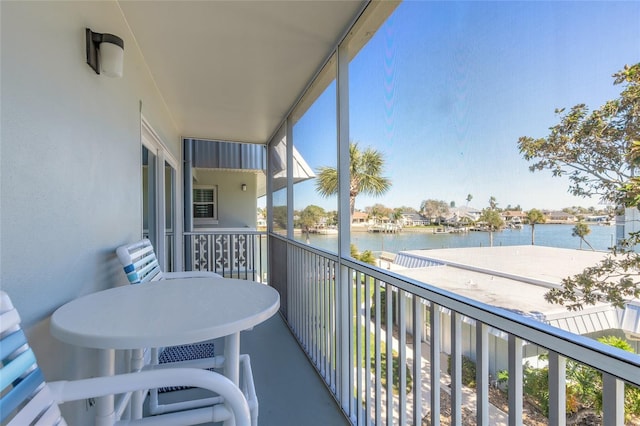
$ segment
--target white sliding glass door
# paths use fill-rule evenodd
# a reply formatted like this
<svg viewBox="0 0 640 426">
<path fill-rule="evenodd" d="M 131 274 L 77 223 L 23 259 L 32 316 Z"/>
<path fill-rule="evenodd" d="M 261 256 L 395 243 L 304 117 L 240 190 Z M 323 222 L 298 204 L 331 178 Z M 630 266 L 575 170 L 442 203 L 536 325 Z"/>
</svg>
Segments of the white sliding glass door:
<svg viewBox="0 0 640 426">
<path fill-rule="evenodd" d="M 142 125 L 142 211 L 143 237 L 149 238 L 155 248 L 156 254 L 163 270 L 168 272 L 176 270 L 179 258 L 178 242 L 176 238 L 177 218 L 177 169 L 178 162 L 169 152 L 147 123 L 143 120 Z"/>
</svg>

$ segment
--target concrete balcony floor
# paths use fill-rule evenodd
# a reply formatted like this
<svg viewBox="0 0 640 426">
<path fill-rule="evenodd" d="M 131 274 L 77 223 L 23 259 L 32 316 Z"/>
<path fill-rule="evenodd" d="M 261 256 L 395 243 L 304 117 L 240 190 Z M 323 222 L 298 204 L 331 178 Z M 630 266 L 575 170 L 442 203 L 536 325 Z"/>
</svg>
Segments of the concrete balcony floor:
<svg viewBox="0 0 640 426">
<path fill-rule="evenodd" d="M 250 355 L 256 390 L 259 403 L 259 413 L 258 422 L 260 426 L 285 426 L 289 425 L 322 426 L 329 425 L 333 426 L 350 425 L 343 413 L 294 338 L 281 316 L 277 313 L 274 317 L 257 326 L 252 330 L 241 333 L 241 353 L 246 353 Z M 161 401 L 169 401 L 196 396 L 198 392 L 193 390 L 164 393 L 160 395 Z M 216 341 L 216 353 L 222 353 L 222 342 Z"/>
</svg>

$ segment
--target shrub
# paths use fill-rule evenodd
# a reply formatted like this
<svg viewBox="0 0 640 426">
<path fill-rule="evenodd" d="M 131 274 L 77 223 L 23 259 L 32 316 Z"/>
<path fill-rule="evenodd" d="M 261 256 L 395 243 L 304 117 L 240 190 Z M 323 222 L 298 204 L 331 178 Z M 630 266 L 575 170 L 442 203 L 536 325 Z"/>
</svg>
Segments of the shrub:
<svg viewBox="0 0 640 426">
<path fill-rule="evenodd" d="M 399 357 L 397 351 L 393 350 L 392 353 L 393 362 L 392 366 L 393 376 L 393 388 L 394 394 L 398 395 L 400 391 L 400 366 Z M 386 356 L 386 351 L 381 351 L 381 384 L 383 387 L 387 387 L 386 372 L 387 365 Z M 406 370 L 406 394 L 410 393 L 412 389 L 412 378 L 411 369 L 407 366 L 405 366 Z M 375 369 L 375 355 L 372 355 L 371 359 L 372 369 Z"/>
<path fill-rule="evenodd" d="M 462 384 L 469 387 L 475 388 L 476 384 L 476 366 L 475 362 L 468 357 L 463 355 L 462 358 Z M 448 361 L 447 372 L 450 376 L 451 372 L 451 357 L 448 357 Z"/>
<path fill-rule="evenodd" d="M 533 403 L 538 406 L 539 410 L 547 417 L 549 413 L 549 394 L 548 367 L 542 368 L 540 369 L 531 367 L 528 362 L 524 364 L 523 381 L 523 392 L 527 395 L 531 397 Z"/>
</svg>

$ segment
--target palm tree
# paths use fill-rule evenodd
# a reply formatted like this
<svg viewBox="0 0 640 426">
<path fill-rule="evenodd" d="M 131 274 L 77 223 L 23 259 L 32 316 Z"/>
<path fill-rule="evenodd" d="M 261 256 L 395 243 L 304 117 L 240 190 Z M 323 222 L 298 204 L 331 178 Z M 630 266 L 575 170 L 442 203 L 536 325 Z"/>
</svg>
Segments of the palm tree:
<svg viewBox="0 0 640 426">
<path fill-rule="evenodd" d="M 490 209 L 492 210 L 496 210 L 498 204 L 496 198 L 497 197 L 491 196 L 489 200 Z"/>
<path fill-rule="evenodd" d="M 585 223 L 581 221 L 576 224 L 572 230 L 572 236 L 576 238 L 576 236 L 580 238 L 580 249 L 582 249 L 582 242 L 584 241 L 591 249 L 593 252 L 594 248 L 590 244 L 585 238 L 589 234 L 591 230 L 589 226 Z"/>
<path fill-rule="evenodd" d="M 540 223 L 546 223 L 546 217 L 540 210 L 536 209 L 531 209 L 526 216 L 529 223 L 531 227 L 531 244 L 535 246 L 535 224 Z"/>
<path fill-rule="evenodd" d="M 362 151 L 359 148 L 358 143 L 351 142 L 349 147 L 350 159 L 350 183 L 349 187 L 350 209 L 350 215 L 353 216 L 355 205 L 355 199 L 361 193 L 376 196 L 382 195 L 388 191 L 391 186 L 390 180 L 382 175 L 384 164 L 384 159 L 382 153 L 369 147 Z M 322 166 L 317 169 L 316 191 L 322 196 L 326 197 L 337 194 L 338 190 L 338 173 L 336 167 Z"/>
</svg>

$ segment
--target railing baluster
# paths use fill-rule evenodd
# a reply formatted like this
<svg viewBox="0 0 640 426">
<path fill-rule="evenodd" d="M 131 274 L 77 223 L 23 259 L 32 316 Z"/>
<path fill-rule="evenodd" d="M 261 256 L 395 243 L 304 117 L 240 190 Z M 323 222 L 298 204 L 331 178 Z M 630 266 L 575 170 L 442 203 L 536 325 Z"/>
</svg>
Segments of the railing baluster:
<svg viewBox="0 0 640 426">
<path fill-rule="evenodd" d="M 340 337 L 337 349 L 340 390 L 339 397 L 343 408 L 350 416 L 351 410 L 352 400 L 351 396 L 352 392 L 353 378 L 352 358 L 353 352 L 351 345 L 351 338 L 353 334 L 353 327 L 351 319 L 352 287 L 350 277 L 351 269 L 345 266 L 338 264 L 340 276 L 337 283 L 339 296 L 337 301 L 339 308 L 337 313 L 339 321 L 337 327 Z"/>
<path fill-rule="evenodd" d="M 400 384 L 399 395 L 399 422 L 401 426 L 407 424 L 407 388 L 406 359 L 406 302 L 407 304 L 405 290 L 399 289 L 397 301 L 398 305 L 398 316 L 399 336 L 398 341 L 399 363 L 399 380 Z M 394 341 L 391 337 L 390 342 Z"/>
<path fill-rule="evenodd" d="M 287 276 L 289 284 L 287 294 L 288 299 L 287 303 L 290 308 L 287 314 L 288 319 L 293 329 L 293 331 L 298 340 L 301 340 L 298 332 L 297 303 L 297 283 L 299 282 L 297 278 L 300 268 L 295 268 L 297 257 L 297 250 L 293 247 L 287 247 L 287 267 L 288 269 Z"/>
<path fill-rule="evenodd" d="M 355 364 L 356 372 L 356 384 L 355 389 L 356 395 L 355 399 L 356 403 L 354 410 L 357 416 L 357 424 L 362 426 L 363 422 L 362 396 L 363 384 L 363 328 L 361 311 L 362 307 L 362 286 L 361 281 L 363 276 L 359 271 L 355 273 L 355 279 L 354 283 L 356 292 L 355 299 L 356 299 L 353 307 L 354 311 L 354 318 L 356 333 L 356 360 Z"/>
<path fill-rule="evenodd" d="M 440 309 L 437 304 L 430 302 L 430 360 L 431 408 L 431 422 L 432 426 L 440 426 L 440 372 L 441 332 Z"/>
<path fill-rule="evenodd" d="M 316 364 L 320 372 L 322 372 L 324 362 L 322 349 L 323 343 L 323 296 L 322 289 L 323 285 L 322 278 L 322 260 L 318 255 L 314 255 L 314 263 L 316 271 L 316 279 L 314 280 L 316 304 L 315 308 L 316 316 L 315 338 L 316 354 Z"/>
<path fill-rule="evenodd" d="M 327 358 L 327 336 L 326 332 L 327 328 L 326 303 L 326 258 L 322 257 L 318 257 L 320 271 L 319 272 L 319 298 L 320 324 L 319 335 L 320 343 L 319 347 L 320 355 L 320 367 L 319 369 L 322 376 L 326 381 L 327 377 L 327 364 L 326 366 Z"/>
<path fill-rule="evenodd" d="M 299 265 L 301 265 L 297 274 L 296 275 L 295 288 L 296 286 L 296 307 L 297 311 L 296 314 L 297 332 L 301 343 L 304 348 L 304 338 L 303 329 L 304 325 L 303 320 L 302 294 L 303 288 L 303 280 L 305 272 L 305 266 L 303 262 L 303 252 L 296 252 L 296 259 Z"/>
<path fill-rule="evenodd" d="M 319 299 L 318 295 L 319 287 L 319 273 L 318 256 L 314 253 L 309 253 L 311 261 L 310 265 L 312 270 L 311 277 L 309 281 L 311 293 L 310 295 L 311 303 L 311 342 L 312 348 L 311 357 L 314 365 L 318 368 L 320 367 L 318 350 L 319 346 Z"/>
<path fill-rule="evenodd" d="M 393 425 L 394 421 L 393 417 L 394 411 L 394 404 L 393 381 L 394 383 L 393 364 L 393 312 L 394 308 L 393 301 L 393 291 L 391 286 L 387 284 L 385 293 L 386 305 L 386 327 L 385 331 L 386 343 L 386 385 L 387 413 L 387 425 Z"/>
<path fill-rule="evenodd" d="M 304 332 L 304 339 L 305 347 L 310 358 L 312 359 L 312 354 L 310 340 L 311 316 L 310 285 L 312 270 L 310 262 L 310 253 L 306 251 L 303 253 L 305 268 L 305 273 L 302 290 L 303 304 Z"/>
<path fill-rule="evenodd" d="M 382 388 L 381 379 L 382 375 L 381 366 L 381 343 L 382 339 L 381 332 L 381 292 L 380 288 L 381 284 L 377 278 L 374 282 L 375 314 L 375 411 L 374 424 L 379 426 L 382 422 L 382 415 L 381 411 L 382 403 Z"/>
<path fill-rule="evenodd" d="M 625 385 L 624 382 L 609 374 L 603 373 L 602 377 L 603 385 L 603 424 L 609 426 L 624 426 L 624 420 Z"/>
<path fill-rule="evenodd" d="M 412 325 L 413 337 L 413 347 L 414 351 L 413 358 L 413 399 L 414 403 L 413 416 L 413 424 L 418 425 L 422 424 L 422 369 L 422 333 L 423 321 L 423 306 L 419 297 L 413 295 L 413 321 Z"/>
<path fill-rule="evenodd" d="M 306 287 L 305 282 L 309 274 L 309 266 L 306 261 L 307 253 L 308 252 L 302 251 L 298 256 L 302 265 L 302 273 L 300 277 L 300 283 L 298 289 L 298 316 L 300 319 L 300 337 L 304 350 L 308 351 L 309 349 L 307 345 L 307 321 L 306 317 L 307 309 L 306 311 L 307 303 L 305 291 Z"/>
<path fill-rule="evenodd" d="M 372 408 L 372 397 L 371 393 L 372 389 L 371 382 L 371 307 L 371 285 L 372 277 L 365 275 L 364 291 L 365 327 L 364 333 L 365 333 L 364 351 L 365 361 L 365 408 L 366 406 L 365 417 L 366 424 L 370 423 Z"/>
<path fill-rule="evenodd" d="M 331 302 L 329 307 L 330 323 L 330 338 L 329 343 L 330 363 L 330 367 L 332 371 L 331 378 L 331 385 L 335 393 L 338 394 L 338 368 L 339 364 L 338 357 L 338 339 L 340 338 L 340 334 L 338 331 L 338 322 L 336 306 L 339 306 L 338 303 L 339 292 L 336 285 L 337 273 L 335 262 L 331 261 L 330 264 L 330 287 L 329 289 L 330 293 L 329 297 Z"/>
<path fill-rule="evenodd" d="M 451 422 L 452 426 L 462 426 L 462 362 L 462 322 L 461 315 L 457 312 L 451 310 L 451 344 L 450 367 L 451 372 L 450 376 L 451 384 Z"/>
<path fill-rule="evenodd" d="M 298 276 L 300 272 L 301 268 L 295 268 L 293 264 L 300 265 L 296 263 L 297 259 L 297 250 L 290 248 L 288 251 L 287 265 L 289 269 L 287 276 L 289 283 L 289 291 L 287 292 L 290 299 L 288 303 L 291 308 L 291 311 L 288 316 L 293 328 L 294 333 L 300 342 L 298 315 L 297 297 L 298 287 L 297 283 L 299 283 Z"/>
<path fill-rule="evenodd" d="M 477 424 L 485 426 L 489 424 L 489 400 L 488 396 L 489 376 L 488 366 L 489 362 L 488 349 L 488 326 L 480 321 L 476 321 L 476 408 Z"/>
<path fill-rule="evenodd" d="M 555 352 L 549 351 L 548 357 L 549 367 L 549 424 L 553 426 L 566 426 L 566 359 Z"/>
<path fill-rule="evenodd" d="M 523 394 L 522 388 L 523 386 L 522 339 L 510 334 L 508 340 L 508 380 L 509 426 L 518 426 L 522 424 Z"/>
</svg>

